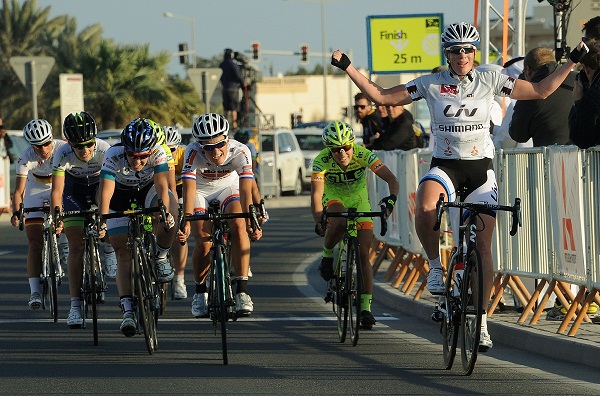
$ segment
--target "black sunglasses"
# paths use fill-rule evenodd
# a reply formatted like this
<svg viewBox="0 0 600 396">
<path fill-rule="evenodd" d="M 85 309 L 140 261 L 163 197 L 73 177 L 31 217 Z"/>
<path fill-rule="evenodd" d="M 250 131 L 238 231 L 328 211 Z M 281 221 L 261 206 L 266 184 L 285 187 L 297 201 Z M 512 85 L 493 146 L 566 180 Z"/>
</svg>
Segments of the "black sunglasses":
<svg viewBox="0 0 600 396">
<path fill-rule="evenodd" d="M 227 144 L 228 140 L 227 138 L 225 139 L 213 144 L 204 144 L 200 143 L 202 151 L 212 151 L 223 147 Z"/>
<path fill-rule="evenodd" d="M 470 54 L 474 52 L 475 52 L 475 48 L 471 46 L 452 46 L 447 49 L 451 54 L 458 55 L 461 53 Z"/>
<path fill-rule="evenodd" d="M 364 109 L 368 106 L 364 105 L 354 105 L 354 109 L 356 110 L 360 109 Z"/>
<path fill-rule="evenodd" d="M 330 147 L 331 152 L 336 153 L 336 154 L 341 152 L 343 149 L 346 153 L 347 152 L 353 148 L 353 145 L 351 144 L 346 144 L 346 145 L 334 147 Z"/>
<path fill-rule="evenodd" d="M 49 141 L 49 142 L 42 144 L 37 145 L 33 145 L 34 148 L 38 148 L 39 149 L 43 147 L 47 147 L 52 144 L 52 141 Z"/>
<path fill-rule="evenodd" d="M 95 145 L 96 143 L 96 141 L 95 140 L 84 143 L 72 144 L 71 145 L 72 148 L 81 150 L 85 148 L 89 148 Z"/>
</svg>

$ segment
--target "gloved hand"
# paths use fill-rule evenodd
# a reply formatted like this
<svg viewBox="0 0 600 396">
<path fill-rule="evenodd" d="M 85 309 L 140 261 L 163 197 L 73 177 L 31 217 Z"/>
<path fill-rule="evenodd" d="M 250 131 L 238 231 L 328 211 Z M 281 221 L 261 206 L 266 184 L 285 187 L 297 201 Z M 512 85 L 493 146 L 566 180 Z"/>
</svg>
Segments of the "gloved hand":
<svg viewBox="0 0 600 396">
<path fill-rule="evenodd" d="M 317 222 L 315 225 L 315 233 L 320 236 L 323 237 L 325 234 L 325 230 L 322 223 L 321 222 Z"/>
<path fill-rule="evenodd" d="M 581 60 L 581 56 L 582 57 L 589 52 L 589 48 L 587 46 L 584 42 L 580 42 L 580 43 L 576 48 L 572 50 L 569 56 L 569 58 L 572 62 L 577 63 Z"/>
<path fill-rule="evenodd" d="M 395 194 L 390 194 L 389 196 L 382 198 L 379 204 L 385 204 L 386 208 L 389 211 L 387 212 L 392 212 L 393 209 L 395 205 L 397 198 Z"/>
<path fill-rule="evenodd" d="M 336 53 L 334 52 L 332 56 L 331 63 L 333 66 L 337 67 L 342 70 L 345 71 L 347 68 L 351 63 L 350 59 L 348 58 L 346 54 L 339 52 L 341 53 L 341 57 L 339 61 L 335 58 Z"/>
</svg>

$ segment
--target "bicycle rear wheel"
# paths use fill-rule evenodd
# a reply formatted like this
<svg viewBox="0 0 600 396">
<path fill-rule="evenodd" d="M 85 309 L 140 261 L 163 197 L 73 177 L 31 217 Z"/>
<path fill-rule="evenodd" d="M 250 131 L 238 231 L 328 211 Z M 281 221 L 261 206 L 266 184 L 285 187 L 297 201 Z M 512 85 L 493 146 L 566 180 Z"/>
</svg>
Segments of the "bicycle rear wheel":
<svg viewBox="0 0 600 396">
<path fill-rule="evenodd" d="M 458 253 L 454 250 L 449 266 L 445 283 L 445 289 L 442 301 L 444 304 L 441 311 L 444 313 L 440 331 L 442 335 L 443 345 L 443 353 L 444 365 L 446 369 L 451 369 L 455 358 L 458 339 L 459 328 L 457 300 L 453 295 L 453 288 L 454 270 L 459 258 Z"/>
<path fill-rule="evenodd" d="M 346 253 L 346 246 L 342 240 L 339 246 L 339 252 L 338 250 L 334 279 L 332 280 L 335 284 L 335 288 L 333 298 L 333 309 L 337 319 L 338 336 L 341 343 L 345 342 L 347 333 L 348 323 L 348 299 L 346 296 L 346 286 L 345 282 L 346 268 L 346 262 L 347 258 Z"/>
<path fill-rule="evenodd" d="M 213 265 L 215 266 L 217 299 L 216 314 L 217 319 L 220 323 L 220 327 L 222 346 L 222 356 L 224 365 L 228 365 L 227 346 L 227 328 L 228 312 L 229 306 L 227 300 L 227 289 L 228 285 L 226 283 L 225 264 L 223 252 L 221 246 L 215 246 L 215 255 Z"/>
<path fill-rule="evenodd" d="M 146 344 L 149 354 L 153 354 L 156 347 L 156 324 L 154 320 L 152 310 L 151 285 L 148 284 L 149 280 L 145 271 L 148 267 L 146 252 L 135 242 L 133 261 L 133 273 L 134 291 L 137 302 L 138 319 L 143 329 Z"/>
<path fill-rule="evenodd" d="M 360 265 L 360 254 L 358 241 L 355 237 L 348 239 L 347 248 L 346 265 L 345 292 L 347 297 L 350 337 L 353 346 L 356 346 L 359 338 L 359 333 L 361 317 L 361 295 L 363 288 L 362 281 L 362 277 Z"/>
<path fill-rule="evenodd" d="M 483 276 L 481 258 L 477 249 L 469 250 L 468 257 L 468 261 L 463 276 L 463 287 L 461 290 L 461 348 L 462 364 L 465 375 L 470 375 L 474 368 L 476 361 L 478 352 L 484 301 L 483 290 Z"/>
<path fill-rule="evenodd" d="M 51 315 L 52 319 L 56 324 L 58 317 L 58 289 L 59 277 L 58 273 L 59 269 L 57 259 L 59 259 L 58 252 L 58 245 L 55 233 L 48 230 L 48 243 L 49 247 L 48 252 L 49 252 L 48 267 L 49 272 L 48 287 L 48 296 L 50 301 Z"/>
</svg>

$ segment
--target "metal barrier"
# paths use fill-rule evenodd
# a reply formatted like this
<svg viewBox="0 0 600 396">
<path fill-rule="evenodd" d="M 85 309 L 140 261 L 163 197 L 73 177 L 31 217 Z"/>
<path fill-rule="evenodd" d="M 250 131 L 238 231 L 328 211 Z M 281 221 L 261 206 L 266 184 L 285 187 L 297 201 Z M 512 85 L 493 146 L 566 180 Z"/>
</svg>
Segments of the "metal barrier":
<svg viewBox="0 0 600 396">
<path fill-rule="evenodd" d="M 568 335 L 573 335 L 582 321 L 590 321 L 586 314 L 590 302 L 600 303 L 600 240 L 594 237 L 600 229 L 600 211 L 597 204 L 600 191 L 600 148 L 580 150 L 575 146 L 552 146 L 536 148 L 520 148 L 497 151 L 494 164 L 498 185 L 499 203 L 511 205 L 516 197 L 521 198 L 523 226 L 514 238 L 509 236 L 510 214 L 499 213 L 493 243 L 493 254 L 496 277 L 494 285 L 494 294 L 488 316 L 492 313 L 507 285 L 525 308 L 518 322 L 524 322 L 529 314 L 534 313 L 530 323 L 536 323 L 552 293 L 568 310 L 557 332 L 564 332 L 570 321 L 575 320 Z M 419 180 L 429 168 L 432 152 L 423 148 L 409 151 L 382 151 L 377 153 L 382 160 L 399 178 L 400 192 L 395 210 L 388 222 L 389 228 L 388 235 L 379 240 L 385 244 L 379 255 L 391 254 L 386 249 L 394 249 L 395 256 L 386 276 L 396 288 L 404 280 L 404 292 L 410 293 L 419 275 L 426 275 L 428 269 L 422 248 L 416 236 L 414 220 L 416 192 Z M 371 175 L 368 181 L 369 195 L 373 204 L 377 203 L 387 190 L 387 184 Z M 532 294 L 521 282 L 520 277 L 535 279 L 537 286 Z M 414 298 L 419 298 L 425 283 L 424 278 Z M 572 286 L 579 286 L 576 296 L 571 291 Z M 375 235 L 379 238 L 378 228 Z"/>
</svg>

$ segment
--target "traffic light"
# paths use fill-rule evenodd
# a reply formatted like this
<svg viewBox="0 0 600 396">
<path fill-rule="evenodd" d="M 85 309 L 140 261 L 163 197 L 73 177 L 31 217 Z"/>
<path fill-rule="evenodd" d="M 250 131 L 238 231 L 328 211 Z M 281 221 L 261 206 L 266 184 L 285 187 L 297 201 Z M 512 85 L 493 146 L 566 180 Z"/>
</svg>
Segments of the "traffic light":
<svg viewBox="0 0 600 396">
<path fill-rule="evenodd" d="M 307 64 L 309 63 L 308 58 L 308 44 L 301 44 L 300 47 L 300 64 Z"/>
<path fill-rule="evenodd" d="M 188 46 L 187 43 L 179 43 L 178 47 L 179 49 L 180 54 L 179 57 L 180 64 L 188 64 L 189 55 L 187 54 L 188 50 Z"/>
<path fill-rule="evenodd" d="M 252 60 L 258 62 L 260 61 L 260 43 L 258 42 L 253 42 L 251 43 L 252 53 Z"/>
</svg>

